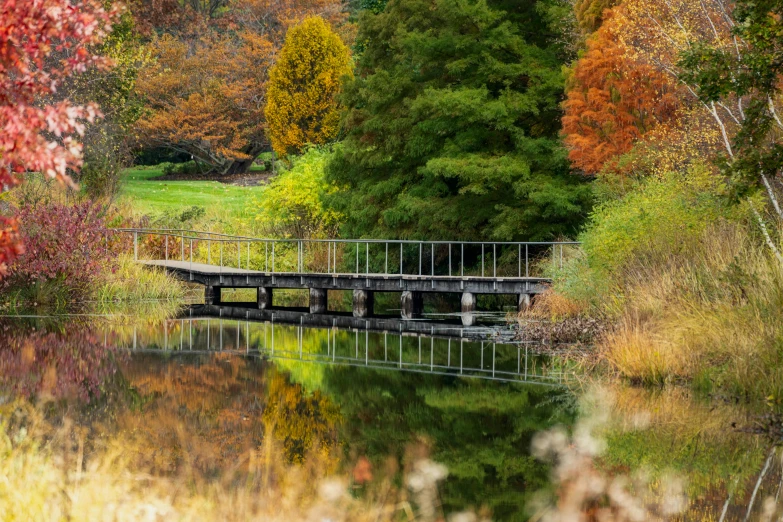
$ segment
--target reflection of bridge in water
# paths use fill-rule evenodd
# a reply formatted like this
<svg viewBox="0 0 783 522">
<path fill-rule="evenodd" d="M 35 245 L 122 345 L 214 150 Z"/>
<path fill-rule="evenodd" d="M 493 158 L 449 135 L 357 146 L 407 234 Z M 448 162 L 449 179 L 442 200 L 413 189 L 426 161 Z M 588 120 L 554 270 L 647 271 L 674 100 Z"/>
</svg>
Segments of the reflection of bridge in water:
<svg viewBox="0 0 783 522">
<path fill-rule="evenodd" d="M 559 359 L 534 354 L 527 345 L 493 341 L 488 335 L 488 329 L 467 329 L 453 324 L 406 321 L 390 318 L 359 319 L 346 315 L 315 315 L 293 310 L 255 310 L 248 308 L 197 305 L 188 309 L 183 317 L 166 321 L 154 331 L 144 331 L 134 328 L 133 337 L 122 347 L 137 352 L 150 352 L 172 354 L 200 354 L 233 353 L 284 361 L 349 366 L 515 382 L 524 382 L 548 385 L 560 385 L 568 381 L 571 374 Z"/>
</svg>

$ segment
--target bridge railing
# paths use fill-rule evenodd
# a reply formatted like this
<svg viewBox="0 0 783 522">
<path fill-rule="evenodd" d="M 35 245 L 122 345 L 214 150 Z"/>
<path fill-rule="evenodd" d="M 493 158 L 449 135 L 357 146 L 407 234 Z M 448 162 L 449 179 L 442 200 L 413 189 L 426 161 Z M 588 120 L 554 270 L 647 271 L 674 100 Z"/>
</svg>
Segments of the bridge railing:
<svg viewBox="0 0 783 522">
<path fill-rule="evenodd" d="M 337 239 L 268 239 L 182 229 L 158 229 L 124 228 L 114 229 L 115 233 L 132 235 L 134 259 L 142 260 L 180 261 L 189 265 L 206 264 L 227 270 L 238 269 L 280 274 L 385 275 L 504 278 L 545 278 L 550 267 L 561 267 L 570 250 L 579 242 L 491 242 Z"/>
</svg>

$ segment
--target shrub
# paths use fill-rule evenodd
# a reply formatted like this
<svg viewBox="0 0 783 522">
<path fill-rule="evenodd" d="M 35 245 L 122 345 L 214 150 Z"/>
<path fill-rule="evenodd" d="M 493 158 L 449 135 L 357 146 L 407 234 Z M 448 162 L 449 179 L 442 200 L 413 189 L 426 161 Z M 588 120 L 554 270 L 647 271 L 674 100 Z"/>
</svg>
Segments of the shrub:
<svg viewBox="0 0 783 522">
<path fill-rule="evenodd" d="M 194 161 L 187 161 L 182 163 L 166 163 L 163 167 L 163 175 L 200 175 L 209 172 L 211 166 Z"/>
<path fill-rule="evenodd" d="M 730 212 L 721 196 L 723 189 L 721 182 L 704 167 L 696 166 L 685 174 L 672 173 L 660 178 L 650 178 L 621 199 L 607 202 L 595 209 L 591 216 L 591 222 L 581 239 L 591 267 L 603 272 L 615 274 L 626 264 L 652 257 L 667 257 L 682 251 L 688 244 L 698 240 L 707 226 Z"/>
<path fill-rule="evenodd" d="M 327 150 L 320 148 L 311 148 L 305 154 L 294 160 L 292 168 L 276 176 L 263 191 L 259 199 L 254 202 L 255 221 L 262 233 L 282 238 L 316 238 L 331 237 L 335 235 L 342 219 L 339 213 L 324 206 L 322 196 L 336 192 L 336 188 L 325 180 L 324 169 L 330 155 Z"/>
<path fill-rule="evenodd" d="M 41 205 L 22 207 L 17 217 L 21 225 L 21 235 L 26 252 L 9 267 L 9 275 L 1 284 L 6 288 L 28 289 L 32 286 L 55 283 L 69 299 L 82 299 L 88 295 L 93 282 L 101 276 L 107 267 L 112 268 L 112 254 L 108 240 L 108 233 L 104 219 L 104 206 L 90 202 L 78 203 L 71 206 L 57 202 L 45 202 Z"/>
</svg>

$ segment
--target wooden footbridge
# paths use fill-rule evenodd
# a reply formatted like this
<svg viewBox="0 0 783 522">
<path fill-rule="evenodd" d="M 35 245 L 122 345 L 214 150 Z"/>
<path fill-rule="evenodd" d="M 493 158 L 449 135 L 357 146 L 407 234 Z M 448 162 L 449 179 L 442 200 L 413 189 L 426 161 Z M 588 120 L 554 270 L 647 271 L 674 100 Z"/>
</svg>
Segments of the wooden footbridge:
<svg viewBox="0 0 783 522">
<path fill-rule="evenodd" d="M 375 292 L 400 292 L 402 316 L 410 318 L 422 313 L 424 293 L 461 293 L 461 312 L 474 312 L 479 294 L 516 295 L 520 308 L 528 307 L 532 297 L 548 288 L 552 280 L 544 276 L 548 266 L 562 266 L 564 248 L 578 243 L 570 242 L 479 242 L 380 240 L 320 240 L 266 239 L 178 229 L 115 229 L 117 233 L 132 236 L 134 259 L 148 266 L 161 267 L 182 280 L 204 285 L 206 304 L 220 304 L 222 288 L 256 288 L 258 309 L 270 308 L 275 289 L 308 289 L 310 294 L 309 309 L 312 314 L 326 314 L 328 290 L 353 291 L 353 314 L 357 317 L 372 316 Z"/>
</svg>

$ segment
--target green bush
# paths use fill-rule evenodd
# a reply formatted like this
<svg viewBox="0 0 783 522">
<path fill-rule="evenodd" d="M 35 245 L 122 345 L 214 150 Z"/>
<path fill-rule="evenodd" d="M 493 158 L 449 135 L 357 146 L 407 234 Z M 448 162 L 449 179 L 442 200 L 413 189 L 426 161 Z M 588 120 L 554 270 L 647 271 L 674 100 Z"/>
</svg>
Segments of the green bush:
<svg viewBox="0 0 783 522">
<path fill-rule="evenodd" d="M 707 227 L 722 217 L 727 217 L 734 212 L 726 203 L 722 195 L 724 188 L 721 180 L 702 167 L 694 167 L 685 174 L 671 173 L 662 178 L 650 178 L 620 199 L 607 202 L 599 206 L 592 212 L 588 226 L 581 236 L 589 267 L 606 275 L 613 274 L 628 263 L 661 256 L 666 257 L 677 253 L 690 242 L 697 241 Z"/>
<path fill-rule="evenodd" d="M 166 163 L 163 167 L 163 175 L 199 175 L 207 173 L 210 169 L 210 166 L 194 161 L 189 161 L 182 163 Z"/>
<path fill-rule="evenodd" d="M 342 218 L 340 214 L 324 206 L 323 197 L 337 190 L 325 180 L 324 169 L 330 155 L 328 149 L 312 147 L 304 154 L 294 160 L 291 168 L 276 175 L 264 189 L 260 197 L 254 201 L 250 212 L 255 215 L 254 222 L 262 233 L 273 237 L 286 238 L 317 238 L 334 237 Z"/>
</svg>

